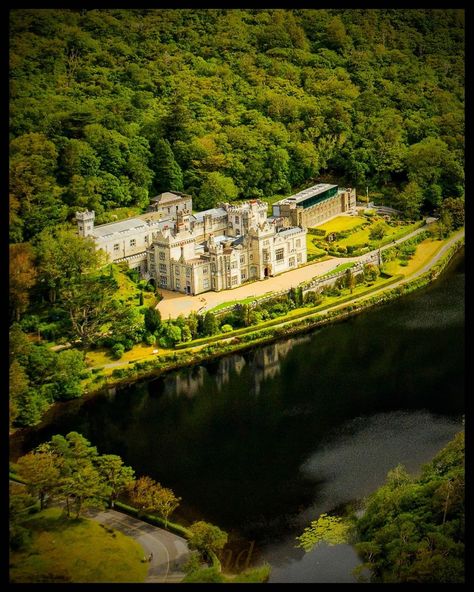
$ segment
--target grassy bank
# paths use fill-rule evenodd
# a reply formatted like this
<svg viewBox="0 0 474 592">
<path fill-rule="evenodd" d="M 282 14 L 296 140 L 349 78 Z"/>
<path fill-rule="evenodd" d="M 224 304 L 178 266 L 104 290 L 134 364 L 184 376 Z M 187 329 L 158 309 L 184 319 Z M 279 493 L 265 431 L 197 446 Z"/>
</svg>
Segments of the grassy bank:
<svg viewBox="0 0 474 592">
<path fill-rule="evenodd" d="M 91 520 L 83 518 L 76 520 L 66 519 L 60 508 L 50 508 L 38 513 L 24 523 L 25 527 L 32 531 L 32 545 L 25 551 L 10 553 L 10 579 L 12 583 L 113 583 L 144 582 L 149 566 L 142 562 L 144 551 L 136 541 L 113 529 L 107 528 Z"/>
</svg>

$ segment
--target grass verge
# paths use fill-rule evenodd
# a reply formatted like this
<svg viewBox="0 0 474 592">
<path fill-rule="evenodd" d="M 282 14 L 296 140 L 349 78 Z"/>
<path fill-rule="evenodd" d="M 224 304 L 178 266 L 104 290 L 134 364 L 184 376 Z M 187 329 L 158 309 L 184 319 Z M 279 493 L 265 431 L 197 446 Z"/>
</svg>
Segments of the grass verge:
<svg viewBox="0 0 474 592">
<path fill-rule="evenodd" d="M 73 520 L 65 518 L 60 508 L 51 508 L 42 511 L 22 524 L 33 532 L 31 546 L 24 551 L 10 553 L 10 582 L 15 583 L 39 583 L 43 582 L 58 583 L 62 582 L 77 583 L 115 583 L 144 582 L 149 566 L 141 562 L 144 551 L 136 541 L 113 529 L 105 528 L 98 523 L 84 518 Z"/>
</svg>

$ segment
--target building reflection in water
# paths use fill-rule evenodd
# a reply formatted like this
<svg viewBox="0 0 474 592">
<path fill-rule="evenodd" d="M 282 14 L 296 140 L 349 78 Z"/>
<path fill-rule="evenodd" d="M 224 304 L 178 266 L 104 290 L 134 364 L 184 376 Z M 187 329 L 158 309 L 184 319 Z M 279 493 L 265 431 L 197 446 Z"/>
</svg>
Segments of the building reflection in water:
<svg viewBox="0 0 474 592">
<path fill-rule="evenodd" d="M 168 397 L 178 397 L 183 395 L 190 398 L 196 395 L 204 385 L 204 382 L 207 371 L 203 366 L 196 366 L 192 368 L 169 374 L 163 384 L 164 390 L 164 395 Z"/>
<path fill-rule="evenodd" d="M 204 386 L 206 377 L 211 377 L 220 392 L 231 380 L 234 375 L 240 376 L 245 367 L 248 366 L 248 370 L 249 391 L 255 395 L 259 395 L 262 383 L 267 380 L 276 378 L 280 372 L 282 361 L 294 347 L 310 340 L 310 335 L 297 338 L 292 338 L 285 341 L 273 343 L 253 350 L 252 355 L 248 360 L 242 355 L 236 354 L 221 358 L 211 372 L 206 366 L 200 365 L 169 374 L 163 382 L 164 395 L 171 397 L 185 396 L 191 398 L 201 391 Z"/>
<path fill-rule="evenodd" d="M 259 395 L 262 383 L 267 380 L 276 378 L 280 372 L 281 368 L 281 364 L 283 360 L 294 347 L 310 341 L 310 335 L 297 338 L 292 338 L 285 341 L 276 342 L 256 350 L 256 354 L 254 360 L 254 373 L 253 371 L 254 381 L 253 390 L 256 395 Z"/>
</svg>

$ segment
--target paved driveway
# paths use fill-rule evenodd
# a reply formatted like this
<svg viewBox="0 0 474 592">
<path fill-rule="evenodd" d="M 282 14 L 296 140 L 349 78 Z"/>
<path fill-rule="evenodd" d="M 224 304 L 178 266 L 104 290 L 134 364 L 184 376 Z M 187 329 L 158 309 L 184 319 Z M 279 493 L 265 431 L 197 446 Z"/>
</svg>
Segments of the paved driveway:
<svg viewBox="0 0 474 592">
<path fill-rule="evenodd" d="M 111 509 L 103 511 L 90 509 L 84 514 L 89 518 L 116 529 L 133 538 L 144 548 L 144 556 L 148 557 L 152 552 L 153 556 L 145 583 L 180 582 L 185 575 L 181 566 L 187 559 L 190 552 L 187 543 L 186 539 L 157 527 L 144 522 L 135 518 Z"/>
<path fill-rule="evenodd" d="M 342 258 L 334 257 L 326 261 L 311 263 L 297 269 L 285 272 L 277 276 L 255 281 L 233 289 L 216 292 L 211 291 L 195 296 L 187 295 L 172 291 L 160 289 L 163 298 L 157 306 L 163 320 L 170 318 L 175 318 L 181 314 L 186 316 L 193 311 L 201 313 L 223 303 L 253 297 L 261 296 L 269 292 L 276 292 L 294 287 L 304 282 L 333 270 L 342 263 L 365 259 L 369 253 L 355 257 L 346 257 Z M 425 230 L 426 225 L 385 246 L 381 250 L 392 247 L 395 243 L 400 243 Z"/>
</svg>

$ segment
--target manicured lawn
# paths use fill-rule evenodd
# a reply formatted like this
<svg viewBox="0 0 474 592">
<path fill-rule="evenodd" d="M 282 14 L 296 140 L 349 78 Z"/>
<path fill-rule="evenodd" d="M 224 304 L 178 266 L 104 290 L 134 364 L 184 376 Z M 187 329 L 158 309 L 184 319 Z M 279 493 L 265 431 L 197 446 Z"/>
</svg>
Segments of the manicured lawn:
<svg viewBox="0 0 474 592">
<path fill-rule="evenodd" d="M 351 246 L 361 244 L 369 243 L 369 236 L 371 225 L 352 234 L 348 237 L 336 242 L 332 243 L 332 248 L 339 246 Z M 417 228 L 417 222 L 404 227 L 398 226 L 393 227 L 389 226 L 383 240 L 390 236 L 397 235 L 397 238 L 401 238 L 402 236 L 411 232 Z M 383 241 L 374 241 L 372 244 L 373 248 L 377 248 L 379 243 Z"/>
<path fill-rule="evenodd" d="M 317 226 L 318 230 L 325 230 L 327 234 L 334 232 L 339 232 L 349 230 L 357 227 L 366 222 L 368 222 L 366 218 L 359 216 L 339 216 L 327 222 Z"/>
<path fill-rule="evenodd" d="M 385 270 L 392 275 L 402 274 L 406 276 L 415 272 L 430 260 L 441 248 L 445 243 L 445 241 L 437 240 L 433 240 L 432 238 L 428 238 L 417 245 L 416 251 L 412 258 L 409 261 L 407 266 L 400 265 L 400 261 L 396 259 L 385 264 Z"/>
<path fill-rule="evenodd" d="M 119 361 L 125 363 L 129 361 L 134 361 L 149 356 L 153 355 L 153 351 L 157 349 L 159 354 L 168 351 L 158 347 L 159 346 L 150 346 L 142 344 L 136 344 L 131 350 L 124 353 L 120 360 L 116 360 L 110 355 L 109 350 L 104 349 L 100 349 L 89 351 L 86 355 L 86 363 L 88 367 L 95 367 Z"/>
<path fill-rule="evenodd" d="M 235 300 L 222 303 L 211 309 L 209 310 L 214 313 L 219 311 L 225 308 L 238 304 L 247 304 L 254 301 L 259 299 L 258 297 L 252 296 L 242 300 Z M 267 298 L 270 293 L 269 293 L 262 296 Z"/>
<path fill-rule="evenodd" d="M 319 248 L 314 245 L 313 240 L 320 240 L 320 237 L 317 237 L 308 233 L 306 236 L 306 240 L 307 252 L 308 255 L 320 255 L 325 254 L 325 251 Z"/>
<path fill-rule="evenodd" d="M 106 529 L 94 521 L 86 519 L 70 520 L 62 517 L 62 509 L 50 508 L 37 514 L 24 524 L 33 531 L 31 547 L 24 551 L 12 553 L 10 557 L 10 580 L 14 583 L 64 582 L 75 583 L 107 583 L 144 582 L 148 569 L 148 564 L 141 562 L 144 552 L 142 547 L 134 540 L 115 530 Z"/>
</svg>

